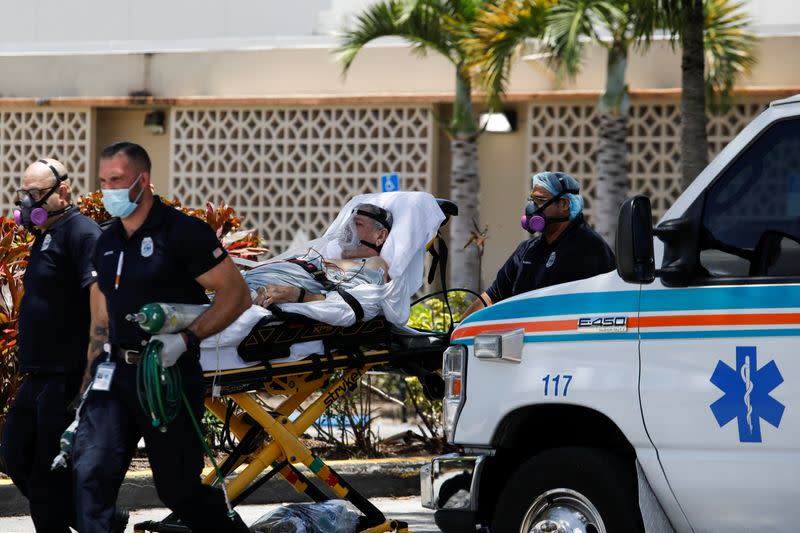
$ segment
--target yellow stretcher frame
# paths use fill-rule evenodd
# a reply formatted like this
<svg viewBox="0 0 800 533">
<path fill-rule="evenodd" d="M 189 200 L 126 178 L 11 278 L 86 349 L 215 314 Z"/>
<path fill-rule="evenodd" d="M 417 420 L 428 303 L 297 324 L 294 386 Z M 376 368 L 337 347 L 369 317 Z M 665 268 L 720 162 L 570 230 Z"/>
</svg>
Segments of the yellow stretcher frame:
<svg viewBox="0 0 800 533">
<path fill-rule="evenodd" d="M 302 463 L 319 478 L 335 498 L 349 501 L 364 514 L 359 533 L 410 533 L 407 522 L 388 519 L 367 499 L 300 441 L 299 437 L 340 397 L 353 390 L 367 370 L 389 364 L 397 358 L 387 350 L 368 351 L 357 355 L 333 354 L 323 359 L 307 359 L 295 362 L 206 373 L 207 381 L 215 377 L 223 386 L 231 389 L 230 393 L 225 392 L 218 398 L 210 397 L 205 400 L 205 407 L 220 420 L 226 423 L 244 451 L 231 454 L 218 465 L 226 478 L 236 470 L 236 476 L 226 482 L 226 490 L 231 503 L 236 504 L 270 478 L 279 475 L 299 493 L 305 494 L 315 501 L 331 499 L 304 476 L 294 465 Z M 145 522 L 134 525 L 134 533 L 157 532 L 187 532 L 188 528 L 176 523 L 171 515 L 160 522 Z M 270 412 L 255 397 L 261 393 L 285 397 L 278 407 Z M 233 401 L 244 413 L 229 415 L 226 403 L 222 398 Z M 212 470 L 205 477 L 202 483 L 218 486 L 216 473 Z M 300 412 L 300 405 L 318 390 L 321 396 Z M 259 384 L 258 390 L 236 391 L 243 388 L 242 379 Z M 332 381 L 333 372 L 344 372 Z M 236 378 L 226 385 L 226 378 Z"/>
</svg>

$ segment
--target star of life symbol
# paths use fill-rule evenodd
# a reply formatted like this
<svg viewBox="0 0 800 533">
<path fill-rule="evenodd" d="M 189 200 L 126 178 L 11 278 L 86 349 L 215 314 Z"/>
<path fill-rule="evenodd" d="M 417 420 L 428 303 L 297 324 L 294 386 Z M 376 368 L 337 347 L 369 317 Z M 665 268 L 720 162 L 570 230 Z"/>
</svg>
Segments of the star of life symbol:
<svg viewBox="0 0 800 533">
<path fill-rule="evenodd" d="M 711 383 L 724 392 L 723 396 L 709 406 L 721 428 L 735 418 L 737 418 L 740 442 L 762 442 L 760 420 L 762 419 L 778 429 L 784 411 L 786 407 L 769 394 L 784 381 L 774 359 L 759 369 L 757 365 L 757 348 L 753 346 L 736 347 L 736 369 L 732 368 L 720 359 L 710 379 Z"/>
</svg>

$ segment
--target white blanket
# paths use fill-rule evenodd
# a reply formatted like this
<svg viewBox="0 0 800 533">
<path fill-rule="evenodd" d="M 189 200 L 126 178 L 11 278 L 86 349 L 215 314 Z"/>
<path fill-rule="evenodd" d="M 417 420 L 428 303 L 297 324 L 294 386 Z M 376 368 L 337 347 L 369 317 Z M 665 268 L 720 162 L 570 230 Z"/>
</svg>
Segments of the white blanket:
<svg viewBox="0 0 800 533">
<path fill-rule="evenodd" d="M 348 202 L 322 237 L 300 247 L 289 250 L 272 260 L 281 260 L 305 254 L 310 248 L 319 251 L 328 259 L 339 259 L 335 236 L 346 222 L 355 206 L 362 203 L 371 203 L 391 211 L 393 218 L 392 230 L 379 255 L 388 263 L 391 281 L 383 285 L 364 284 L 347 291 L 358 300 L 364 310 L 366 321 L 382 314 L 391 323 L 404 325 L 409 318 L 411 296 L 422 287 L 426 246 L 434 237 L 444 217 L 434 197 L 426 192 L 395 192 L 358 195 Z M 258 363 L 247 363 L 239 357 L 236 348 L 260 319 L 272 313 L 254 304 L 231 325 L 220 333 L 201 341 L 201 362 L 205 371 L 223 370 L 251 366 Z M 325 300 L 299 304 L 281 304 L 281 309 L 336 326 L 349 326 L 355 323 L 355 313 L 338 293 L 328 293 Z M 271 361 L 277 363 L 299 360 L 313 353 L 322 353 L 322 342 L 314 341 L 292 345 L 290 357 Z"/>
<path fill-rule="evenodd" d="M 205 339 L 201 343 L 201 355 L 200 359 L 203 370 L 207 372 L 221 370 L 227 370 L 252 366 L 259 363 L 244 361 L 238 354 L 237 347 L 262 317 L 271 316 L 271 312 L 259 306 L 253 305 L 232 324 L 218 334 Z M 300 342 L 290 347 L 290 356 L 270 361 L 275 364 L 300 360 L 314 353 L 323 353 L 322 341 Z"/>
<path fill-rule="evenodd" d="M 289 250 L 272 260 L 281 260 L 304 255 L 311 249 L 321 252 L 326 259 L 339 259 L 341 253 L 335 238 L 349 218 L 355 206 L 362 203 L 370 203 L 384 208 L 391 212 L 393 219 L 392 229 L 380 254 L 389 266 L 390 281 L 382 286 L 368 284 L 355 287 L 348 292 L 358 300 L 364 310 L 366 321 L 382 314 L 391 323 L 402 325 L 406 323 L 410 315 L 410 302 L 414 293 L 422 287 L 424 270 L 424 258 L 427 243 L 432 240 L 445 217 L 433 196 L 425 192 L 393 192 L 358 195 L 348 202 L 322 237 L 300 247 Z M 281 308 L 288 312 L 297 313 L 333 325 L 349 326 L 355 322 L 355 315 L 350 306 L 336 293 L 329 293 L 325 300 L 301 304 L 281 304 Z"/>
</svg>

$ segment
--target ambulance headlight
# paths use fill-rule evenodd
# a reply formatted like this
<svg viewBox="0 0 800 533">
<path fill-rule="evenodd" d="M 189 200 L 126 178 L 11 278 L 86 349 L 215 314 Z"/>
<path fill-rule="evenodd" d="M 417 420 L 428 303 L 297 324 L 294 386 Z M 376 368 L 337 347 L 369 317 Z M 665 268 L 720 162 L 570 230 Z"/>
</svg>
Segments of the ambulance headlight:
<svg viewBox="0 0 800 533">
<path fill-rule="evenodd" d="M 462 403 L 463 397 L 464 373 L 467 351 L 465 347 L 460 345 L 454 345 L 445 350 L 443 358 L 443 376 L 445 384 L 445 391 L 442 414 L 443 418 L 443 425 L 448 442 L 452 442 L 458 413 Z"/>
<path fill-rule="evenodd" d="M 511 330 L 492 332 L 488 332 L 480 334 L 475 337 L 474 344 L 475 354 L 476 358 L 507 361 L 517 363 L 521 362 L 522 350 L 524 343 L 524 329 L 515 329 Z"/>
</svg>

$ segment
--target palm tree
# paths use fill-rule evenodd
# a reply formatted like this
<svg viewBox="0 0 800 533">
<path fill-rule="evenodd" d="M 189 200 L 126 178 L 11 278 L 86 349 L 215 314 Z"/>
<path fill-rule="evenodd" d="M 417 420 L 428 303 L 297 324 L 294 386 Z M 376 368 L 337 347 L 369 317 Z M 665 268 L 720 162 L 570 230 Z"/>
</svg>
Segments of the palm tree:
<svg viewBox="0 0 800 533">
<path fill-rule="evenodd" d="M 724 0 L 704 0 L 704 18 L 701 22 L 700 45 L 693 47 L 688 38 L 694 27 L 693 0 L 563 0 L 547 11 L 543 33 L 535 22 L 542 15 L 534 9 L 534 0 L 504 0 L 497 8 L 487 11 L 479 17 L 473 30 L 475 37 L 467 41 L 472 64 L 481 75 L 484 84 L 500 96 L 507 85 L 511 55 L 530 37 L 539 40 L 560 78 L 570 78 L 579 73 L 584 47 L 592 41 L 608 49 L 606 86 L 598 104 L 600 122 L 598 143 L 597 182 L 594 221 L 599 233 L 609 242 L 613 242 L 618 208 L 628 192 L 626 135 L 629 98 L 625 81 L 628 49 L 633 45 L 646 47 L 657 28 L 682 29 L 682 33 L 672 33 L 684 40 L 682 115 L 682 158 L 685 176 L 689 173 L 692 179 L 706 164 L 707 152 L 705 103 L 706 95 L 715 95 L 716 109 L 724 108 L 737 75 L 747 71 L 754 62 L 752 52 L 754 37 L 746 31 L 747 20 L 741 10 L 742 4 Z M 695 58 L 700 60 L 700 68 L 696 69 Z M 691 165 L 699 170 L 686 170 Z"/>
<path fill-rule="evenodd" d="M 497 65 L 511 63 L 509 58 L 528 38 L 539 38 L 543 48 L 560 79 L 575 77 L 580 71 L 586 46 L 594 42 L 608 51 L 606 84 L 598 103 L 600 121 L 599 126 L 596 193 L 594 221 L 598 232 L 612 244 L 619 207 L 626 197 L 629 186 L 627 172 L 627 123 L 629 104 L 628 88 L 625 79 L 629 49 L 643 32 L 639 25 L 645 6 L 633 1 L 607 0 L 562 0 L 548 9 L 544 17 L 544 31 L 533 33 L 530 29 L 537 29 L 537 24 L 528 24 L 527 19 L 540 16 L 533 1 L 506 0 L 495 10 L 488 11 L 478 19 L 475 31 L 477 37 L 469 41 L 472 63 L 479 72 L 484 73 L 484 83 L 501 93 L 509 73 L 499 69 Z"/>
<path fill-rule="evenodd" d="M 682 49 L 681 138 L 681 171 L 683 188 L 687 188 L 708 163 L 707 117 L 706 108 L 716 112 L 726 109 L 737 76 L 748 72 L 755 63 L 754 48 L 757 41 L 755 35 L 748 31 L 749 20 L 744 9 L 744 3 L 727 0 L 661 0 L 657 17 L 652 23 L 670 30 L 675 41 L 679 41 Z"/>
<path fill-rule="evenodd" d="M 477 152 L 478 129 L 472 103 L 472 85 L 462 42 L 465 36 L 469 36 L 471 25 L 491 2 L 484 0 L 386 0 L 367 7 L 357 18 L 355 27 L 345 32 L 340 47 L 334 52 L 346 73 L 357 55 L 366 44 L 381 37 L 398 36 L 409 42 L 414 52 L 424 56 L 429 51 L 437 52 L 454 65 L 456 80 L 455 97 L 452 118 L 444 128 L 450 139 L 452 156 L 450 198 L 459 206 L 459 216 L 454 218 L 450 226 L 451 282 L 453 286 L 478 290 L 480 281 L 478 277 L 479 259 L 476 247 L 465 245 L 469 240 L 474 223 L 479 222 L 479 182 Z"/>
</svg>

